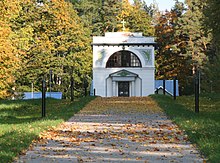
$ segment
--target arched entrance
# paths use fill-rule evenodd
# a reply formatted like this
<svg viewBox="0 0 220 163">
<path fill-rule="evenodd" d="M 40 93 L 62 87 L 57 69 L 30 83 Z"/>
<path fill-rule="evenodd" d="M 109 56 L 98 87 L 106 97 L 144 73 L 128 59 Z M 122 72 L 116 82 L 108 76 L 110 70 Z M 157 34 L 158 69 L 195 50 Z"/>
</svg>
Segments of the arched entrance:
<svg viewBox="0 0 220 163">
<path fill-rule="evenodd" d="M 141 64 L 140 60 L 133 52 L 126 50 L 122 50 L 117 52 L 116 51 L 113 55 L 112 54 L 109 58 L 106 65 L 106 68 L 123 67 L 142 67 Z"/>
</svg>

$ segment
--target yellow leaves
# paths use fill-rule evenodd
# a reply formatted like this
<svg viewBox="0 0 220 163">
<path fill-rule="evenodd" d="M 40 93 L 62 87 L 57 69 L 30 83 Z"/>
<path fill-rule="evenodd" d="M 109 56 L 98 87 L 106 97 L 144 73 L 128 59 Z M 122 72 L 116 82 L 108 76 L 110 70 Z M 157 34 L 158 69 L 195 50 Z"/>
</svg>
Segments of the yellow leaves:
<svg viewBox="0 0 220 163">
<path fill-rule="evenodd" d="M 13 45 L 13 43 L 10 37 L 12 34 L 12 32 L 6 20 L 1 20 L 1 17 L 0 19 L 0 64 L 0 99 L 5 97 L 9 96 L 8 90 L 10 89 L 11 84 L 13 84 L 14 80 L 14 72 L 16 72 L 18 65 L 19 58 L 16 56 L 16 49 Z"/>
<path fill-rule="evenodd" d="M 93 138 L 89 137 L 90 138 L 85 138 L 84 137 L 83 142 L 96 142 L 97 140 Z M 100 141 L 100 143 L 101 143 L 101 142 Z"/>
<path fill-rule="evenodd" d="M 142 160 L 142 157 L 136 157 L 136 160 Z"/>
<path fill-rule="evenodd" d="M 160 149 L 158 148 L 154 148 L 153 151 L 160 151 Z"/>
<path fill-rule="evenodd" d="M 19 155 L 25 155 L 26 154 L 26 150 L 23 150 L 19 152 Z"/>
<path fill-rule="evenodd" d="M 111 114 L 111 112 L 113 112 L 119 114 L 133 114 L 138 113 L 142 114 L 153 113 L 162 113 L 162 111 L 160 107 L 149 97 L 130 97 L 128 98 L 118 97 L 104 98 L 98 97 L 85 107 L 80 113 L 85 114 L 93 114 L 95 111 L 96 115 L 97 113 L 104 114 Z M 130 126 L 126 126 L 124 127 L 128 127 Z"/>
<path fill-rule="evenodd" d="M 125 162 L 129 160 L 134 162 L 137 161 L 147 162 L 150 155 L 153 156 L 154 160 L 163 161 L 175 160 L 176 158 L 182 162 L 184 153 L 190 150 L 190 155 L 199 155 L 195 150 L 191 150 L 189 146 L 184 140 L 185 135 L 177 126 L 170 121 L 162 114 L 162 115 L 156 113 L 151 114 L 148 109 L 147 114 L 143 114 L 143 110 L 135 107 L 137 105 L 132 105 L 132 112 L 128 114 L 123 112 L 119 114 L 115 112 L 114 107 L 120 108 L 127 103 L 125 99 L 121 98 L 117 99 L 113 98 L 118 105 L 114 104 L 112 99 L 98 98 L 85 107 L 81 112 L 77 114 L 68 121 L 64 123 L 57 128 L 50 129 L 50 130 L 40 135 L 42 139 L 52 143 L 53 147 L 48 151 L 52 144 L 47 145 L 46 142 L 40 146 L 43 152 L 51 156 L 51 154 L 63 156 L 71 151 L 74 156 L 78 158 L 78 162 L 89 162 L 96 161 L 101 162 L 112 161 L 111 159 L 118 159 L 113 161 L 120 161 Z M 148 104 L 154 104 L 148 97 Z M 108 105 L 112 107 L 108 110 Z M 100 112 L 107 114 L 99 114 Z M 185 147 L 186 151 L 182 151 Z M 130 101 L 134 100 L 132 97 Z M 102 110 L 98 109 L 100 106 Z M 139 98 L 139 102 L 142 102 Z M 97 104 L 99 100 L 100 104 Z"/>
<path fill-rule="evenodd" d="M 45 147 L 41 147 L 41 150 L 46 151 L 47 149 Z"/>
<path fill-rule="evenodd" d="M 20 9 L 18 3 L 19 0 L 12 0 L 14 1 L 8 0 L 3 0 L 5 1 L 0 1 L 0 19 L 10 19 L 16 16 L 17 16 L 19 9 Z"/>
<path fill-rule="evenodd" d="M 79 163 L 83 163 L 84 162 L 82 158 L 79 156 L 78 155 L 77 160 Z"/>
<path fill-rule="evenodd" d="M 77 137 L 82 133 L 79 131 L 73 131 L 75 132 L 71 132 L 70 135 L 76 137 Z"/>
</svg>

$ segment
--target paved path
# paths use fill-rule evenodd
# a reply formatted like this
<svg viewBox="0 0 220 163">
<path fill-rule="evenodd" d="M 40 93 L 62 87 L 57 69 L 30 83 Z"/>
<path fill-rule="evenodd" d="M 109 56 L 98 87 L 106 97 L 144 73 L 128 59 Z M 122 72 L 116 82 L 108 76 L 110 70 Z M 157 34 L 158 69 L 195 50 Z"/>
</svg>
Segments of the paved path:
<svg viewBox="0 0 220 163">
<path fill-rule="evenodd" d="M 159 107 L 149 98 L 144 99 L 132 98 L 119 100 L 115 98 L 109 99 L 98 98 L 69 120 L 55 129 L 42 134 L 42 140 L 27 151 L 26 155 L 21 156 L 16 162 L 90 162 L 128 162 L 159 163 L 180 162 L 191 163 L 204 162 L 198 151 L 190 144 L 186 135 L 162 113 Z"/>
</svg>

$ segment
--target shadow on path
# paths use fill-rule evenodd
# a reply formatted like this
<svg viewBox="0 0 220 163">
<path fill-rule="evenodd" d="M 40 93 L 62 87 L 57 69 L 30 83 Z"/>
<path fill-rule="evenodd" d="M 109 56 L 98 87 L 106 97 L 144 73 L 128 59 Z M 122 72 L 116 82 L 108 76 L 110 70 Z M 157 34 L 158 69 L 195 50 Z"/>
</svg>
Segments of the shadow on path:
<svg viewBox="0 0 220 163">
<path fill-rule="evenodd" d="M 157 107 L 151 98 L 128 98 L 121 100 L 120 105 L 114 102 L 117 98 L 98 98 L 93 101 L 80 112 L 73 117 L 67 122 L 61 125 L 57 128 L 49 131 L 41 135 L 42 140 L 26 153 L 26 155 L 20 157 L 16 162 L 159 162 L 204 162 L 198 151 L 190 144 L 186 135 L 162 113 L 160 109 L 148 110 L 152 107 Z M 112 104 L 108 102 L 112 100 Z M 138 104 L 137 106 L 131 103 Z M 130 107 L 126 106 L 127 103 Z"/>
</svg>

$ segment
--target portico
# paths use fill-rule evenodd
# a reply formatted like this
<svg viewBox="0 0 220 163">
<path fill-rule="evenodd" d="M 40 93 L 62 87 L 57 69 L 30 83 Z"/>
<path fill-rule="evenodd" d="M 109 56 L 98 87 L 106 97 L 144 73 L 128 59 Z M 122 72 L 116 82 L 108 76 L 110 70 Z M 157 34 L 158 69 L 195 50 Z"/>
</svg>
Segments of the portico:
<svg viewBox="0 0 220 163">
<path fill-rule="evenodd" d="M 112 91 L 110 88 L 108 91 L 108 86 L 107 88 L 107 92 L 106 90 L 107 96 L 109 95 L 109 97 L 111 92 L 112 92 L 112 96 L 123 96 L 127 97 L 132 96 L 136 96 L 136 92 L 135 89 L 137 89 L 137 82 L 139 82 L 139 78 L 137 74 L 130 72 L 126 70 L 120 70 L 120 71 L 110 74 L 108 78 L 107 79 L 107 84 L 106 86 L 110 85 L 112 82 Z M 140 85 L 139 86 L 140 88 L 138 89 L 141 89 Z M 109 91 L 109 94 L 108 93 Z"/>
</svg>

